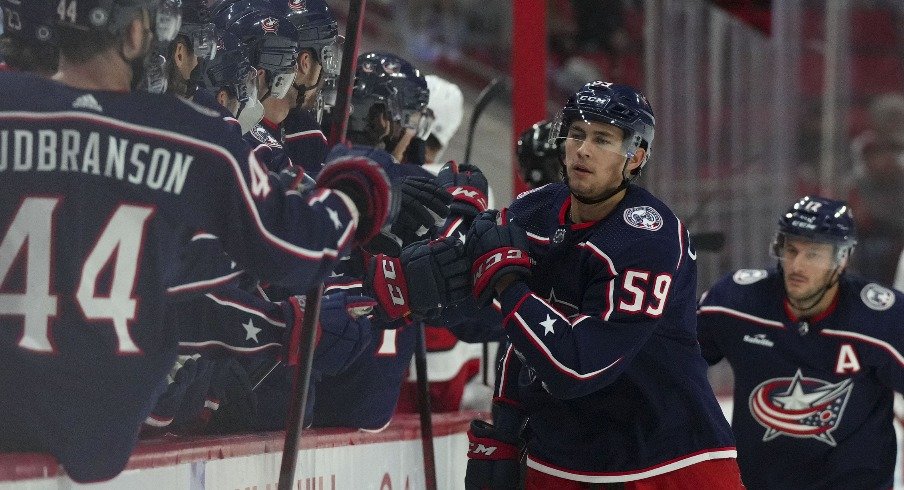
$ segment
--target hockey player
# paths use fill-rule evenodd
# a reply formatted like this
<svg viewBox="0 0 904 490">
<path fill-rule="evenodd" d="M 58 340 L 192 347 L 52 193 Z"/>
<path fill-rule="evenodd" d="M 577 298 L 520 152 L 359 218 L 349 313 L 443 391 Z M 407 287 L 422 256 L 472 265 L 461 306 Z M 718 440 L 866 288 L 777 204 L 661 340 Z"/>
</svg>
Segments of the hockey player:
<svg viewBox="0 0 904 490">
<path fill-rule="evenodd" d="M 499 383 L 502 396 L 493 403 L 493 426 L 477 420 L 471 426 L 466 488 L 513 487 L 517 481 L 518 431 L 527 419 L 527 489 L 582 489 L 591 484 L 621 484 L 629 488 L 741 488 L 731 431 L 707 381 L 705 364 L 696 341 L 695 295 L 696 279 L 695 254 L 681 221 L 658 199 L 632 182 L 649 158 L 654 131 L 653 111 L 644 96 L 629 86 L 592 81 L 569 98 L 552 135 L 562 142 L 567 181 L 524 193 L 497 218 L 494 212 L 479 216 L 471 226 L 465 245 L 473 261 L 474 295 L 482 306 L 498 300 L 506 333 L 513 347 L 507 350 Z"/>
<path fill-rule="evenodd" d="M 170 285 L 178 254 L 187 239 L 200 229 L 218 237 L 231 257 L 255 274 L 302 290 L 321 280 L 350 248 L 371 238 L 382 226 L 388 205 L 386 176 L 370 162 L 362 159 L 337 162 L 319 174 L 318 189 L 309 197 L 287 188 L 266 172 L 238 141 L 226 139 L 225 123 L 214 113 L 177 98 L 145 93 L 127 93 L 141 82 L 141 70 L 153 40 L 172 41 L 179 29 L 179 13 L 173 3 L 155 0 L 81 0 L 59 10 L 57 32 L 61 54 L 59 70 L 53 81 L 21 73 L 0 73 L 0 93 L 17 95 L 0 99 L 0 184 L 6 191 L 0 198 L 0 282 L 4 288 L 0 309 L 0 412 L 0 446 L 1 450 L 49 452 L 57 458 L 76 482 L 111 479 L 125 467 L 140 425 L 150 411 L 160 382 L 175 363 L 177 335 L 162 314 L 171 296 L 209 287 L 210 283 Z"/>
<path fill-rule="evenodd" d="M 782 215 L 772 247 L 779 264 L 772 270 L 741 269 L 721 279 L 703 296 L 698 312 L 700 341 L 704 357 L 711 365 L 725 358 L 734 370 L 734 411 L 732 419 L 742 477 L 748 488 L 892 488 L 897 443 L 893 426 L 893 391 L 904 392 L 904 346 L 899 327 L 904 314 L 904 298 L 900 293 L 844 272 L 857 240 L 850 207 L 842 201 L 810 196 L 800 199 Z"/>
<path fill-rule="evenodd" d="M 523 132 L 518 140 L 516 152 L 520 171 L 523 180 L 532 188 L 538 188 L 549 183 L 562 181 L 564 171 L 559 154 L 558 139 L 549 137 L 554 121 L 540 121 Z"/>
<path fill-rule="evenodd" d="M 334 86 L 339 73 L 339 64 L 341 52 L 341 39 L 338 34 L 338 25 L 324 0 L 271 0 L 274 7 L 284 13 L 286 18 L 297 28 L 299 51 L 295 84 L 296 103 L 282 124 L 284 138 L 283 145 L 288 156 L 298 165 L 303 166 L 308 174 L 316 175 L 323 163 L 328 152 L 327 139 L 322 130 L 319 116 L 326 107 L 322 92 L 325 83 L 329 81 Z"/>
<path fill-rule="evenodd" d="M 49 78 L 57 71 L 58 55 L 52 28 L 52 4 L 46 1 L 24 2 L 14 0 L 0 0 L 0 71 L 7 69 L 32 72 Z"/>
</svg>

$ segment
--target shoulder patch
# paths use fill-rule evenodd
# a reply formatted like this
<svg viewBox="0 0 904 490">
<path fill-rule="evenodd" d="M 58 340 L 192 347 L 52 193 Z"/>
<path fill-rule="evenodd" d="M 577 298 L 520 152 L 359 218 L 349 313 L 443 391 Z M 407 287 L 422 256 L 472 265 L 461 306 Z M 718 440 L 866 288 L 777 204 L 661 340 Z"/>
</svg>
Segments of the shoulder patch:
<svg viewBox="0 0 904 490">
<path fill-rule="evenodd" d="M 887 288 L 874 283 L 868 283 L 861 291 L 860 296 L 865 305 L 871 309 L 878 311 L 883 311 L 887 310 L 893 306 L 896 298 L 894 292 Z"/>
<path fill-rule="evenodd" d="M 748 285 L 759 281 L 767 277 L 769 273 L 765 270 L 759 269 L 742 269 L 735 272 L 732 277 L 734 282 L 740 285 Z"/>
<path fill-rule="evenodd" d="M 639 206 L 626 209 L 622 215 L 626 223 L 633 227 L 650 231 L 658 231 L 663 225 L 663 219 L 659 212 L 649 206 Z"/>
<path fill-rule="evenodd" d="M 176 99 L 182 102 L 201 114 L 211 117 L 221 118 L 221 114 L 214 110 L 194 102 L 190 100 L 184 99 L 180 97 L 176 97 Z"/>
<path fill-rule="evenodd" d="M 257 125 L 249 132 L 255 139 L 262 143 L 266 144 L 269 137 L 267 130 L 261 126 Z"/>
</svg>

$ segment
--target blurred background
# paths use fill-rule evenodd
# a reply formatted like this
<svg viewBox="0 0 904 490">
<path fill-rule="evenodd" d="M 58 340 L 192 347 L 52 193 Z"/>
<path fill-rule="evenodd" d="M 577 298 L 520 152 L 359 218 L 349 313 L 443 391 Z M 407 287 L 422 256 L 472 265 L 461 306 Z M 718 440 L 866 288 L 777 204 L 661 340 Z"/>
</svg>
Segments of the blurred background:
<svg viewBox="0 0 904 490">
<path fill-rule="evenodd" d="M 810 193 L 850 200 L 861 236 L 850 266 L 862 275 L 891 286 L 904 244 L 904 211 L 900 202 L 904 185 L 904 1 L 892 0 L 528 0 L 490 2 L 475 0 L 368 0 L 362 49 L 378 48 L 398 52 L 426 73 L 434 73 L 460 84 L 465 96 L 465 118 L 444 157 L 461 161 L 474 100 L 490 80 L 501 77 L 509 87 L 478 121 L 471 161 L 487 172 L 500 208 L 524 187 L 515 176 L 514 143 L 522 130 L 560 110 L 565 98 L 586 82 L 597 79 L 630 84 L 644 91 L 654 107 L 657 123 L 651 159 L 639 181 L 670 205 L 692 232 L 721 232 L 726 240 L 721 251 L 699 253 L 699 294 L 723 274 L 739 268 L 767 268 L 775 264 L 768 251 L 779 215 L 798 197 Z M 726 369 L 713 371 L 715 384 L 727 387 L 730 375 Z M 332 1 L 342 20 L 348 2 Z"/>
</svg>

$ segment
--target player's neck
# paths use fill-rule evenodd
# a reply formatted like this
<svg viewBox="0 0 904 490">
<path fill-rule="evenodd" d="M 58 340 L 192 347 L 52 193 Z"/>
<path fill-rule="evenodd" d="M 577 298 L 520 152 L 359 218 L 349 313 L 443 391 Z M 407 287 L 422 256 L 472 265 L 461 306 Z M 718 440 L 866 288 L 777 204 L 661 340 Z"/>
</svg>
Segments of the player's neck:
<svg viewBox="0 0 904 490">
<path fill-rule="evenodd" d="M 623 189 L 604 201 L 598 203 L 590 204 L 583 203 L 572 197 L 569 215 L 573 223 L 580 223 L 598 221 L 608 216 L 625 196 L 626 190 Z"/>
<path fill-rule="evenodd" d="M 807 308 L 813 299 L 802 301 L 798 303 L 789 299 L 788 304 L 795 317 L 799 319 L 809 319 L 823 314 L 832 304 L 838 294 L 839 286 L 837 282 L 829 288 L 818 302 L 811 307 Z"/>
<path fill-rule="evenodd" d="M 131 90 L 131 72 L 128 67 L 118 56 L 115 52 L 111 49 L 85 62 L 76 63 L 68 61 L 65 57 L 61 57 L 58 70 L 53 79 L 68 86 L 84 90 L 127 91 Z"/>
<path fill-rule="evenodd" d="M 272 95 L 261 102 L 264 107 L 264 118 L 278 125 L 282 123 L 286 118 L 291 108 L 286 102 L 285 100 L 277 99 L 273 98 Z"/>
</svg>

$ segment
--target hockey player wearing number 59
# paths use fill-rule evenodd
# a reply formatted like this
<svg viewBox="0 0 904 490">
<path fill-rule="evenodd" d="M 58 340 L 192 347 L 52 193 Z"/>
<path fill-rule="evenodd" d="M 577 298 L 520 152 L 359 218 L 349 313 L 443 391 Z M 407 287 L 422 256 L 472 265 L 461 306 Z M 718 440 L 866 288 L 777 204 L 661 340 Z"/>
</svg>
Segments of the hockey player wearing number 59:
<svg viewBox="0 0 904 490">
<path fill-rule="evenodd" d="M 844 272 L 857 240 L 851 210 L 845 202 L 817 197 L 803 197 L 781 217 L 773 248 L 779 267 L 771 270 L 739 270 L 718 281 L 702 298 L 698 312 L 700 341 L 704 357 L 713 365 L 724 357 L 734 370 L 734 409 L 732 425 L 737 441 L 739 463 L 745 483 L 751 488 L 786 489 L 828 488 L 871 489 L 892 487 L 897 443 L 893 426 L 893 391 L 904 391 L 904 337 L 901 333 L 901 321 L 904 317 L 904 298 L 900 293 Z"/>
<path fill-rule="evenodd" d="M 350 158 L 324 167 L 312 192 L 283 184 L 266 170 L 216 112 L 169 95 L 134 92 L 153 41 L 172 42 L 180 27 L 179 0 L 27 0 L 59 5 L 56 30 L 60 49 L 59 69 L 52 81 L 28 73 L 0 73 L 0 195 L 0 451 L 35 451 L 53 454 L 75 482 L 111 479 L 123 469 L 135 444 L 140 424 L 152 410 L 162 380 L 174 365 L 179 331 L 163 315 L 171 299 L 220 284 L 212 280 L 174 286 L 180 254 L 191 236 L 200 230 L 219 238 L 226 252 L 242 267 L 263 278 L 303 291 L 322 280 L 345 253 L 378 233 L 388 213 L 388 183 L 384 173 L 370 160 Z"/>
<path fill-rule="evenodd" d="M 622 488 L 670 488 L 742 489 L 733 437 L 706 378 L 706 366 L 697 342 L 695 310 L 696 257 L 684 226 L 663 202 L 632 182 L 649 158 L 654 131 L 654 114 L 645 97 L 629 86 L 593 81 L 569 98 L 551 135 L 560 140 L 566 179 L 522 194 L 501 216 L 501 224 L 491 215 L 477 216 L 464 243 L 473 263 L 474 294 L 483 305 L 497 298 L 504 320 L 502 325 L 512 345 L 502 360 L 491 425 L 478 420 L 471 424 L 467 488 L 513 488 L 517 484 L 517 433 L 526 418 L 527 489 L 577 490 L 615 484 Z"/>
</svg>

